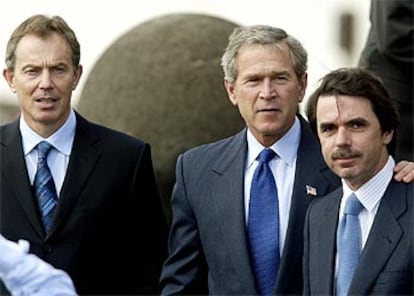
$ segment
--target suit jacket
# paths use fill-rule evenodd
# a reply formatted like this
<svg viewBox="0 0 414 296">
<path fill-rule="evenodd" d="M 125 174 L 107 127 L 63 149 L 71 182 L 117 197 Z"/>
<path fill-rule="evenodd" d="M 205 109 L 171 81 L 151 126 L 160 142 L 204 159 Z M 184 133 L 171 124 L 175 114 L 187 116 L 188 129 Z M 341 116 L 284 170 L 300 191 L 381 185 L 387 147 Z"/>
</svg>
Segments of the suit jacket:
<svg viewBox="0 0 414 296">
<path fill-rule="evenodd" d="M 50 235 L 45 235 L 38 209 L 29 180 L 24 158 L 18 120 L 0 127 L 0 163 L 1 167 L 0 212 L 0 231 L 6 237 L 13 240 L 24 239 L 30 242 L 30 251 L 56 267 L 67 271 L 72 278 L 79 294 L 98 294 L 147 293 L 156 292 L 161 267 L 166 255 L 166 223 L 155 181 L 149 145 L 124 134 L 93 124 L 76 114 L 77 122 L 74 141 L 68 167 L 59 198 Z"/>
<path fill-rule="evenodd" d="M 413 202 L 414 198 L 414 183 L 409 184 L 401 183 L 392 180 L 382 198 L 372 227 L 350 286 L 349 294 L 370 295 L 399 295 L 406 294 L 413 295 L 413 276 L 414 232 L 413 228 L 414 222 Z M 306 218 L 304 252 L 304 295 L 333 295 L 335 279 L 336 235 L 340 202 L 342 195 L 342 187 L 327 196 L 314 201 L 310 206 Z"/>
<path fill-rule="evenodd" d="M 397 101 L 401 117 L 401 123 L 398 129 L 399 139 L 397 145 L 397 159 L 414 159 L 414 145 L 413 136 L 414 122 L 413 118 L 414 106 L 414 34 L 414 2 L 409 0 L 371 0 L 370 15 L 370 20 L 371 24 L 366 43 L 361 53 L 359 66 L 369 70 L 379 76 L 383 81 L 385 87 L 393 100 Z"/>
<path fill-rule="evenodd" d="M 244 202 L 244 174 L 247 149 L 246 128 L 236 135 L 220 141 L 193 149 L 178 157 L 176 171 L 176 183 L 173 191 L 171 205 L 173 214 L 169 242 L 169 257 L 164 265 L 161 277 L 161 289 L 163 295 L 174 294 L 257 294 L 249 252 L 246 232 Z M 339 185 L 339 179 L 328 169 L 321 156 L 319 144 L 304 119 L 300 118 L 302 135 L 297 156 L 296 171 L 287 235 L 275 291 L 278 294 L 302 294 L 302 269 L 303 227 L 306 210 L 313 196 L 307 194 L 306 185 L 316 188 L 317 193 L 323 195 L 331 191 Z"/>
</svg>

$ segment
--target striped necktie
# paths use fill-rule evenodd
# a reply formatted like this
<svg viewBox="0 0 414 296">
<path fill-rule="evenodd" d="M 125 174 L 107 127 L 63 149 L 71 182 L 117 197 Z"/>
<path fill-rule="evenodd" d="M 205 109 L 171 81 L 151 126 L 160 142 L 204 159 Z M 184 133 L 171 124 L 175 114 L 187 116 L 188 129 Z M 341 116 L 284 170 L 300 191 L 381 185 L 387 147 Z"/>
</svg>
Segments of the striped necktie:
<svg viewBox="0 0 414 296">
<path fill-rule="evenodd" d="M 48 234 L 52 225 L 53 217 L 54 210 L 57 202 L 57 195 L 55 185 L 49 168 L 47 164 L 47 154 L 52 150 L 52 145 L 45 141 L 43 141 L 38 144 L 37 148 L 38 152 L 38 159 L 37 170 L 34 181 L 35 195 L 36 196 L 44 227 Z"/>
</svg>

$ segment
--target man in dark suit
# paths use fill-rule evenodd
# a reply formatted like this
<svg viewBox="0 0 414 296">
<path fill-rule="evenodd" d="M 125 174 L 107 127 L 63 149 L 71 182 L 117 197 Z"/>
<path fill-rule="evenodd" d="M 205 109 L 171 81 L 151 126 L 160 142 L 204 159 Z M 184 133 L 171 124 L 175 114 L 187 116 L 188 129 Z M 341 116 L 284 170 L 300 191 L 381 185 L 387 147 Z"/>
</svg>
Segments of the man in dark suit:
<svg viewBox="0 0 414 296">
<path fill-rule="evenodd" d="M 413 209 L 414 195 L 414 184 L 404 184 L 393 180 L 394 155 L 396 144 L 395 134 L 399 123 L 399 117 L 396 106 L 379 80 L 370 73 L 360 69 L 338 69 L 327 74 L 310 98 L 308 104 L 308 117 L 312 127 L 319 137 L 325 161 L 328 165 L 342 180 L 342 186 L 325 197 L 314 200 L 309 207 L 306 219 L 304 245 L 304 295 L 404 295 L 413 295 L 414 215 Z M 350 236 L 345 230 L 349 228 Z M 355 213 L 352 208 L 358 209 Z"/>
<path fill-rule="evenodd" d="M 177 160 L 176 181 L 171 201 L 173 214 L 169 242 L 169 257 L 164 265 L 160 281 L 162 295 L 181 294 L 265 294 L 273 292 L 277 294 L 302 294 L 302 262 L 304 217 L 309 204 L 315 197 L 332 191 L 340 185 L 340 180 L 327 167 L 322 157 L 319 144 L 306 122 L 298 113 L 298 104 L 302 101 L 307 83 L 307 53 L 298 40 L 280 29 L 267 26 L 238 27 L 230 36 L 228 46 L 222 58 L 222 64 L 225 75 L 225 86 L 230 100 L 239 110 L 248 127 L 234 136 L 220 141 L 195 148 L 181 155 Z M 266 208 L 276 209 L 278 216 L 278 235 L 271 231 L 267 238 L 277 236 L 276 250 L 270 245 L 271 252 L 276 253 L 279 266 L 278 275 L 270 279 L 271 289 L 263 290 L 255 270 L 261 266 L 253 262 L 251 249 L 254 243 L 249 234 L 249 220 L 252 200 L 250 190 L 255 169 L 258 165 L 257 157 L 264 148 L 272 149 L 278 155 L 269 164 L 277 187 L 278 203 L 269 203 Z M 267 222 L 259 220 L 261 228 L 267 230 Z"/>
<path fill-rule="evenodd" d="M 166 254 L 166 223 L 159 196 L 154 175 L 149 145 L 127 135 L 89 122 L 71 108 L 71 96 L 82 74 L 82 67 L 80 63 L 80 46 L 73 31 L 62 18 L 36 15 L 24 21 L 13 33 L 7 45 L 6 68 L 3 73 L 11 89 L 18 97 L 22 115 L 17 120 L 0 127 L 1 190 L 0 195 L 0 232 L 12 240 L 24 239 L 30 243 L 30 251 L 56 267 L 65 270 L 72 278 L 78 293 L 83 294 L 124 294 L 156 293 L 162 263 Z M 40 158 L 43 144 L 52 147 L 46 158 Z"/>
<path fill-rule="evenodd" d="M 359 66 L 372 72 L 381 78 L 392 99 L 396 102 L 399 110 L 401 123 L 398 129 L 398 134 L 399 138 L 396 151 L 396 159 L 414 159 L 414 139 L 413 135 L 414 123 L 414 29 L 414 1 L 410 0 L 371 0 L 370 13 L 370 20 L 371 26 L 367 38 L 366 43 L 361 53 L 359 62 Z"/>
</svg>

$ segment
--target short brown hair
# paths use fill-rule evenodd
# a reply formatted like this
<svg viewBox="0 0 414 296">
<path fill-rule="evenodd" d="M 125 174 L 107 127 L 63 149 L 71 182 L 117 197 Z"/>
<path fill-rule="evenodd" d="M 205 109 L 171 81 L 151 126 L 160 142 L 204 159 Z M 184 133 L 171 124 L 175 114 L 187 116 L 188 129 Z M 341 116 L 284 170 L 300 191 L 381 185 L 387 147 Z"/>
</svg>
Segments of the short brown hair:
<svg viewBox="0 0 414 296">
<path fill-rule="evenodd" d="M 75 69 L 79 68 L 80 58 L 80 45 L 74 32 L 62 18 L 58 16 L 49 17 L 45 15 L 33 15 L 21 23 L 13 32 L 7 44 L 5 61 L 7 69 L 13 72 L 15 67 L 16 59 L 15 52 L 19 42 L 25 35 L 32 34 L 44 38 L 55 32 L 62 36 L 68 43 L 72 52 L 72 62 Z"/>
</svg>

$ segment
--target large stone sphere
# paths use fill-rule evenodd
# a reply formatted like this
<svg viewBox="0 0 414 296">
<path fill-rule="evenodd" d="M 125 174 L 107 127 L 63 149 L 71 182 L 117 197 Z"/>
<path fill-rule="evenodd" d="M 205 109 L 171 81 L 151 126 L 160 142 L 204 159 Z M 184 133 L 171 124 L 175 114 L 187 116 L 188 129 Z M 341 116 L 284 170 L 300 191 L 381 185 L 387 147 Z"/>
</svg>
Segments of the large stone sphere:
<svg viewBox="0 0 414 296">
<path fill-rule="evenodd" d="M 161 194 L 166 204 L 166 210 L 169 215 L 168 203 L 175 179 L 175 164 L 178 155 L 191 147 L 223 138 L 239 131 L 244 125 L 238 111 L 229 101 L 223 83 L 223 75 L 220 64 L 220 60 L 228 41 L 228 36 L 237 25 L 228 21 L 211 16 L 190 14 L 176 14 L 159 17 L 138 25 L 115 41 L 105 52 L 97 62 L 88 77 L 81 94 L 77 109 L 89 119 L 140 138 L 151 144 L 155 169 Z"/>
</svg>

